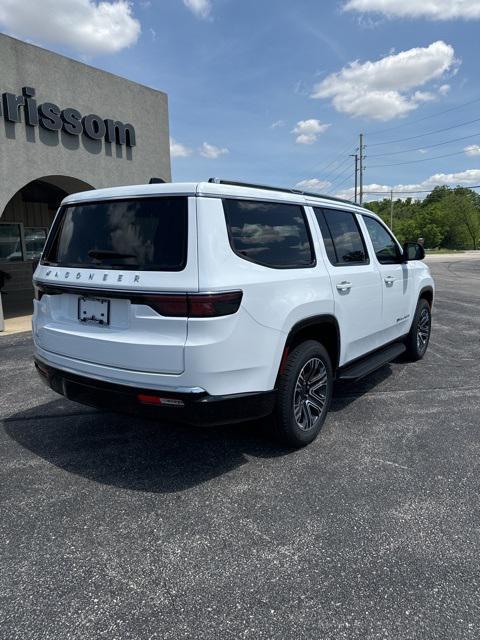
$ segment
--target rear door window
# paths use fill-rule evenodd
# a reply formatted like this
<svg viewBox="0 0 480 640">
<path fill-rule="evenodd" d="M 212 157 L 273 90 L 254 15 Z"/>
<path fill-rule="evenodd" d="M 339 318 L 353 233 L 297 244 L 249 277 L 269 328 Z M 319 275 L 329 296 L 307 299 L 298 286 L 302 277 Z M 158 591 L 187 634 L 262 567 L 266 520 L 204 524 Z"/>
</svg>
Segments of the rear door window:
<svg viewBox="0 0 480 640">
<path fill-rule="evenodd" d="M 275 268 L 299 268 L 313 266 L 315 262 L 314 251 L 303 207 L 295 205 L 242 200 L 224 199 L 223 204 L 231 246 L 235 253 L 242 258 L 264 266 Z"/>
<path fill-rule="evenodd" d="M 75 267 L 165 271 L 181 271 L 186 267 L 188 226 L 187 220 L 188 210 L 188 197 L 161 197 L 111 201 L 90 202 L 65 207 L 61 212 L 50 237 L 44 255 L 44 264 Z"/>
<path fill-rule="evenodd" d="M 352 212 L 339 210 L 313 208 L 318 221 L 329 260 L 333 265 L 338 266 L 357 264 L 369 264 L 369 259 L 364 240 L 359 226 L 355 216 Z"/>
</svg>

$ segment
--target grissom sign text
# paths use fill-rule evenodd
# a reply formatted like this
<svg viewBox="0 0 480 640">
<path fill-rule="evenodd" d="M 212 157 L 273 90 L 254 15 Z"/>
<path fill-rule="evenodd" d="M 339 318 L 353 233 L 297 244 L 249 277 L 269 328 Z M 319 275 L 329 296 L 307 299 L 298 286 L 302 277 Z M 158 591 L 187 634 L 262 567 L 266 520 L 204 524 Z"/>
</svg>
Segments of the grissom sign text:
<svg viewBox="0 0 480 640">
<path fill-rule="evenodd" d="M 94 140 L 104 139 L 107 143 L 114 143 L 131 147 L 136 145 L 135 129 L 132 124 L 121 122 L 110 118 L 104 119 L 94 114 L 83 116 L 77 109 L 71 108 L 60 109 L 58 105 L 48 102 L 38 105 L 34 97 L 36 92 L 33 87 L 22 87 L 22 94 L 18 96 L 12 93 L 3 93 L 2 97 L 3 115 L 6 121 L 17 123 L 22 121 L 21 113 L 23 109 L 25 125 L 34 127 L 39 125 L 45 129 L 53 132 L 62 130 L 71 136 L 85 135 Z"/>
</svg>

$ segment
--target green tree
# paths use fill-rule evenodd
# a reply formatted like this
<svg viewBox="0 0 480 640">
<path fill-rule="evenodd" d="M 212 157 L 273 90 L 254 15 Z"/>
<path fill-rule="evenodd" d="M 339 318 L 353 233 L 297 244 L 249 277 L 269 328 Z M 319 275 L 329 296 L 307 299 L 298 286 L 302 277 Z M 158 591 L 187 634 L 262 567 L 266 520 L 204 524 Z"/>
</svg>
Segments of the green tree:
<svg viewBox="0 0 480 640">
<path fill-rule="evenodd" d="M 453 189 L 446 186 L 438 186 L 422 201 L 410 199 L 396 199 L 393 204 L 393 231 L 401 242 L 417 240 L 420 236 L 424 238 L 426 248 L 433 248 L 441 246 L 448 248 L 472 248 L 476 249 L 480 247 L 480 195 L 471 189 L 459 186 Z M 391 201 L 389 197 L 381 200 L 367 203 L 365 206 L 381 217 L 386 224 L 390 226 L 391 206 Z"/>
</svg>

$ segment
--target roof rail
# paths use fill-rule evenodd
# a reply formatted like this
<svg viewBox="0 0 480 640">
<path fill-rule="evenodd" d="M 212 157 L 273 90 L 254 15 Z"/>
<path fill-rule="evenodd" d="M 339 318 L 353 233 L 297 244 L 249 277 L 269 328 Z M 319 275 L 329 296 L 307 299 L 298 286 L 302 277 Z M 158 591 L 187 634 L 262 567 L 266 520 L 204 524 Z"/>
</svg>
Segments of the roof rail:
<svg viewBox="0 0 480 640">
<path fill-rule="evenodd" d="M 318 193 L 285 187 L 285 188 L 260 184 L 237 181 L 226 180 L 217 178 L 209 178 L 207 182 L 211 183 L 254 188 L 272 191 L 283 192 L 312 197 L 317 197 L 350 204 L 354 203 L 350 200 L 341 198 L 334 196 Z"/>
</svg>

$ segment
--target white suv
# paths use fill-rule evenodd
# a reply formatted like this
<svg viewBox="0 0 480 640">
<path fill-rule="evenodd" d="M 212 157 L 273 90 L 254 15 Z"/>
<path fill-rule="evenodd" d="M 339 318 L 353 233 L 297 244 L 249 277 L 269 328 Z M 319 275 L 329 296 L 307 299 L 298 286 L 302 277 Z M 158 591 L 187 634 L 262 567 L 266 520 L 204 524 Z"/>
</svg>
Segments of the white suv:
<svg viewBox="0 0 480 640">
<path fill-rule="evenodd" d="M 420 261 L 425 252 L 416 242 L 402 248 L 383 222 L 371 212 L 344 200 L 297 191 L 213 180 L 201 183 L 140 185 L 85 192 L 69 196 L 62 202 L 34 277 L 36 296 L 33 323 L 36 368 L 52 389 L 75 401 L 118 410 L 137 411 L 193 423 L 222 423 L 273 415 L 278 434 L 292 446 L 302 446 L 314 440 L 323 424 L 329 407 L 335 378 L 358 379 L 405 352 L 412 361 L 422 358 L 429 342 L 434 286 L 428 267 Z"/>
</svg>

